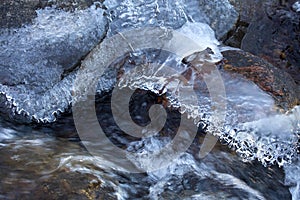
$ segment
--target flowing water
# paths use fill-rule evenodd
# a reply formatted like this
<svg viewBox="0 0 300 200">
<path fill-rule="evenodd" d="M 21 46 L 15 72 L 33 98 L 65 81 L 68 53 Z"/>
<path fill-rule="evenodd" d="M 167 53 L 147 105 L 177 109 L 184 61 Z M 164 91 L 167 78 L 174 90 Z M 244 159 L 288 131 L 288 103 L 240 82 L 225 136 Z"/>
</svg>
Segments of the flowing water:
<svg viewBox="0 0 300 200">
<path fill-rule="evenodd" d="M 255 199 L 281 199 L 291 198 L 288 188 L 283 184 L 284 178 L 283 170 L 275 166 L 266 168 L 257 162 L 244 162 L 232 151 L 218 143 L 210 154 L 203 159 L 199 159 L 199 150 L 205 133 L 199 129 L 198 134 L 190 148 L 166 168 L 146 173 L 126 173 L 112 168 L 114 163 L 109 163 L 101 157 L 91 156 L 77 137 L 62 138 L 55 136 L 66 130 L 47 129 L 39 127 L 34 129 L 1 121 L 1 141 L 0 145 L 1 157 L 1 185 L 0 189 L 1 199 L 129 199 Z M 116 126 L 110 112 L 110 95 L 98 101 L 98 119 L 102 124 L 106 124 L 105 129 L 111 140 L 121 145 L 137 151 L 147 151 L 162 147 L 172 139 L 180 116 L 178 112 L 170 111 L 167 124 L 160 137 L 144 139 L 137 141 L 127 136 Z M 146 102 L 151 105 L 156 101 L 157 96 L 146 92 L 138 92 L 132 107 L 138 113 Z M 136 118 L 145 123 L 149 120 L 146 113 L 139 113 Z M 76 129 L 70 125 L 64 125 L 65 128 Z"/>
<path fill-rule="evenodd" d="M 300 167 L 298 155 L 300 126 L 300 108 L 296 107 L 287 113 L 283 113 L 278 110 L 272 97 L 250 82 L 239 76 L 234 76 L 218 69 L 222 78 L 226 96 L 221 96 L 226 102 L 225 122 L 219 128 L 211 124 L 219 124 L 213 121 L 213 103 L 210 95 L 213 91 L 209 88 L 209 83 L 198 77 L 196 71 L 190 71 L 189 63 L 193 62 L 199 69 L 222 60 L 221 48 L 213 33 L 219 38 L 234 24 L 237 14 L 227 1 L 203 1 L 203 5 L 197 1 L 129 1 L 106 1 L 107 10 L 100 9 L 95 5 L 88 9 L 69 12 L 48 8 L 38 11 L 38 16 L 32 24 L 18 29 L 1 30 L 0 41 L 3 50 L 0 54 L 1 77 L 0 88 L 2 113 L 9 114 L 11 118 L 27 122 L 33 119 L 39 122 L 52 122 L 56 120 L 57 113 L 66 111 L 72 102 L 72 87 L 75 76 L 77 61 L 94 47 L 105 35 L 112 36 L 128 27 L 160 26 L 166 28 L 172 28 L 198 42 L 202 52 L 196 56 L 186 57 L 184 62 L 169 52 L 153 50 L 138 51 L 125 55 L 113 63 L 101 79 L 97 89 L 99 93 L 96 106 L 98 120 L 107 137 L 116 146 L 128 152 L 127 158 L 134 167 L 141 169 L 142 173 L 128 173 L 119 169 L 123 161 L 114 159 L 112 149 L 103 149 L 100 154 L 92 156 L 85 143 L 80 141 L 71 115 L 65 114 L 53 124 L 35 125 L 21 125 L 1 119 L 0 123 L 1 179 L 0 195 L 1 199 L 163 199 L 300 199 L 300 186 L 299 177 Z M 119 81 L 120 90 L 130 88 L 134 92 L 129 104 L 132 120 L 143 127 L 150 123 L 148 112 L 152 104 L 161 103 L 167 111 L 166 123 L 157 135 L 151 135 L 140 139 L 130 136 L 122 129 L 113 115 L 111 91 L 118 75 L 116 69 L 122 69 L 127 76 Z M 164 160 L 151 160 L 143 159 L 155 151 L 162 149 L 173 140 L 186 113 L 191 123 L 199 126 L 197 133 L 189 132 L 186 137 L 192 141 L 187 150 L 178 156 L 166 167 L 153 170 L 142 170 L 154 165 L 159 165 Z M 217 143 L 209 154 L 203 158 L 198 154 L 207 134 L 212 134 L 218 137 L 221 143 Z M 189 76 L 187 84 L 165 78 L 166 72 L 161 66 L 173 66 L 171 72 L 174 77 L 181 75 L 185 78 Z M 159 63 L 143 69 L 144 76 L 137 76 L 147 63 Z M 190 96 L 190 90 L 195 91 L 196 103 Z M 105 54 L 90 56 L 94 59 L 106 57 Z M 97 146 L 105 145 L 105 140 L 97 140 Z M 115 111 L 121 113 L 124 107 L 118 106 Z M 116 49 L 121 47 L 120 43 L 110 45 Z M 217 22 L 215 16 L 224 16 Z M 125 97 L 121 95 L 118 99 L 123 102 Z M 213 52 L 206 51 L 208 46 Z M 90 57 L 83 62 L 89 63 Z M 166 100 L 170 105 L 163 105 Z M 213 5 L 215 10 L 209 11 Z M 213 76 L 204 78 L 213 79 Z"/>
</svg>

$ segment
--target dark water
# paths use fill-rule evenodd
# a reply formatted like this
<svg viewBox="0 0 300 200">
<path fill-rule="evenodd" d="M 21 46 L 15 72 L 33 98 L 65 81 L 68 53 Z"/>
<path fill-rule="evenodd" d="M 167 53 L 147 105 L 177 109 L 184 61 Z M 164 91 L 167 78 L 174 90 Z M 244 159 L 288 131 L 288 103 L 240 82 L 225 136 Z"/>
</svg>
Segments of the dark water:
<svg viewBox="0 0 300 200">
<path fill-rule="evenodd" d="M 203 131 L 199 130 L 197 136 L 188 151 L 175 160 L 166 168 L 147 173 L 136 174 L 117 171 L 109 167 L 101 157 L 93 157 L 84 147 L 76 135 L 75 129 L 72 124 L 70 115 L 70 123 L 64 125 L 70 129 L 70 136 L 66 138 L 54 136 L 65 130 L 57 128 L 41 127 L 32 128 L 1 121 L 0 166 L 0 189 L 1 199 L 221 199 L 290 199 L 291 195 L 287 187 L 283 185 L 284 177 L 284 171 L 277 167 L 264 167 L 258 162 L 245 163 L 236 154 L 220 144 L 216 145 L 211 153 L 203 159 L 199 159 L 199 151 L 204 135 Z M 169 119 L 161 137 L 151 140 L 143 139 L 138 141 L 125 135 L 115 124 L 110 111 L 110 94 L 99 100 L 97 104 L 98 118 L 100 123 L 106 121 L 107 125 L 106 131 L 110 139 L 122 146 L 134 146 L 139 142 L 149 146 L 164 145 L 166 140 L 170 140 L 175 131 L 172 131 L 180 119 L 180 114 L 174 111 L 169 111 Z M 140 112 L 143 105 L 150 105 L 157 102 L 157 97 L 149 92 L 139 91 L 135 95 L 131 103 L 133 118 L 139 119 L 138 123 L 145 123 L 149 120 L 147 112 Z"/>
</svg>

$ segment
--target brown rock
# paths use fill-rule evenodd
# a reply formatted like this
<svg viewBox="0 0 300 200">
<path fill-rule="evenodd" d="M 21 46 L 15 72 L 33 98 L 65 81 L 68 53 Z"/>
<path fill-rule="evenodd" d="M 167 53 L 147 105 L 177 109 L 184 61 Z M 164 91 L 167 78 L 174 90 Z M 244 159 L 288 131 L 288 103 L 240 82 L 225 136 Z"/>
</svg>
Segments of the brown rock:
<svg viewBox="0 0 300 200">
<path fill-rule="evenodd" d="M 223 51 L 224 59 L 224 65 L 222 65 L 222 69 L 228 72 L 239 74 L 252 81 L 258 85 L 261 89 L 267 92 L 272 95 L 278 105 L 285 110 L 291 108 L 300 103 L 299 99 L 299 89 L 297 85 L 291 76 L 287 73 L 282 70 L 275 67 L 263 59 L 246 52 L 242 51 Z"/>
<path fill-rule="evenodd" d="M 272 0 L 260 1 L 256 0 L 252 1 L 236 0 L 229 0 L 231 4 L 235 7 L 239 14 L 239 19 L 235 27 L 223 40 L 226 45 L 236 47 L 263 58 L 275 66 L 285 71 L 290 74 L 298 85 L 300 85 L 300 51 L 299 53 L 300 45 L 300 15 L 291 7 L 297 0 Z"/>
</svg>

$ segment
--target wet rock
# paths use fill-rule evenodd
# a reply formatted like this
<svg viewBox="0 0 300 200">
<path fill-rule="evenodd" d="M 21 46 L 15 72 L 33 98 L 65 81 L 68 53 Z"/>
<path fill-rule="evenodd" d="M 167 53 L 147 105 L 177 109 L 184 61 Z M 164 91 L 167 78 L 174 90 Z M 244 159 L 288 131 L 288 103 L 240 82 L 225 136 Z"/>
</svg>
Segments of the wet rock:
<svg viewBox="0 0 300 200">
<path fill-rule="evenodd" d="M 241 47 L 241 42 L 247 32 L 248 27 L 250 23 L 257 20 L 259 15 L 264 12 L 265 4 L 273 0 L 263 1 L 256 0 L 252 1 L 234 0 L 229 0 L 230 2 L 234 7 L 238 14 L 239 15 L 238 20 L 234 27 L 223 39 L 224 43 L 227 45 L 239 48 Z"/>
<path fill-rule="evenodd" d="M 36 15 L 35 10 L 39 8 L 39 1 L 37 0 L 30 0 L 26 1 L 22 0 L 13 1 L 7 0 L 3 0 L 5 1 L 1 1 L 0 8 L 0 14 L 1 18 L 0 23 L 0 27 L 3 28 L 18 27 L 22 25 L 23 24 L 31 22 L 31 21 Z"/>
<path fill-rule="evenodd" d="M 249 23 L 238 20 L 236 24 L 232 30 L 228 32 L 228 33 L 223 39 L 224 44 L 225 44 L 232 47 L 240 48 L 241 46 L 242 39 L 243 39 L 247 31 L 247 29 L 249 25 Z"/>
<path fill-rule="evenodd" d="M 239 20 L 235 27 L 224 39 L 224 43 L 230 46 L 237 47 L 253 54 L 261 57 L 268 61 L 275 66 L 278 67 L 287 72 L 293 77 L 297 84 L 300 84 L 300 54 L 299 49 L 300 39 L 300 27 L 299 29 L 300 17 L 299 12 L 297 12 L 297 6 L 298 4 L 296 0 L 283 0 L 277 1 L 273 0 L 261 1 L 252 1 L 230 0 L 232 4 L 239 13 Z"/>
<path fill-rule="evenodd" d="M 40 120 L 40 122 L 50 121 L 54 121 L 59 114 L 66 111 L 70 104 L 72 96 L 70 90 L 73 79 L 71 72 L 77 67 L 81 60 L 97 42 L 103 38 L 106 30 L 101 31 L 94 36 L 94 32 L 99 29 L 100 24 L 106 20 L 99 16 L 96 11 L 91 12 L 100 17 L 99 21 L 92 21 L 91 25 L 95 26 L 88 34 L 81 30 L 83 34 L 78 34 L 76 28 L 72 33 L 70 38 L 70 32 L 63 35 L 58 30 L 57 34 L 52 34 L 52 26 L 40 34 L 39 30 L 52 21 L 48 21 L 47 15 L 51 14 L 52 19 L 57 17 L 59 13 L 55 11 L 46 11 L 40 15 L 46 17 L 41 20 L 42 23 L 36 25 L 39 38 L 32 37 L 31 29 L 15 35 L 8 35 L 14 43 L 13 45 L 8 42 L 5 35 L 3 37 L 4 48 L 7 52 L 3 52 L 0 64 L 3 69 L 0 82 L 3 86 L 2 93 L 0 94 L 1 102 L 0 106 L 5 114 L 10 113 L 7 109 L 12 109 L 11 118 L 15 118 L 14 114 L 18 113 L 20 117 L 29 116 L 29 121 L 33 119 Z M 145 19 L 154 19 L 151 21 L 157 23 L 161 20 L 174 26 L 180 26 L 181 19 L 183 23 L 187 20 L 186 16 L 180 15 L 181 11 L 186 12 L 190 14 L 189 18 L 193 18 L 199 20 L 204 20 L 195 17 L 199 10 L 191 6 L 183 8 L 174 4 L 178 11 L 176 21 L 171 14 L 166 17 L 161 13 L 168 13 L 168 5 L 162 4 L 160 15 L 156 16 L 156 4 L 148 5 L 139 11 L 141 16 L 145 13 L 143 9 L 146 9 L 151 7 L 151 13 L 146 13 Z M 113 21 L 109 24 L 111 30 L 114 25 L 124 30 L 124 22 L 130 25 L 141 26 L 152 20 L 139 21 L 136 24 L 135 18 L 128 17 L 124 19 L 123 16 L 128 16 L 135 15 L 130 9 L 133 5 L 126 5 L 122 4 L 119 10 L 116 10 L 114 15 L 111 16 Z M 235 11 L 225 1 L 212 3 L 206 2 L 208 6 L 205 6 L 204 1 L 198 7 L 205 11 L 205 15 L 210 16 L 220 16 L 224 18 L 225 11 L 233 11 L 233 15 L 225 20 L 231 23 L 235 20 L 234 15 Z M 54 6 L 66 10 L 73 10 L 77 8 L 84 8 L 90 4 L 90 1 L 66 1 L 41 1 L 35 5 L 40 7 L 49 6 Z M 263 86 L 268 91 L 273 91 L 275 96 L 286 96 L 285 92 L 278 89 L 274 90 L 268 84 Z M 213 27 L 221 27 L 224 22 L 218 25 L 213 19 L 207 19 Z M 74 22 L 74 12 L 70 16 L 70 20 L 63 25 L 70 25 L 70 22 Z M 245 15 L 241 15 L 240 19 L 248 23 L 250 19 Z M 216 5 L 217 10 L 211 13 L 206 11 Z M 288 105 L 295 105 L 295 100 L 288 99 Z M 67 17 L 63 15 L 55 21 L 60 21 Z M 243 37 L 244 30 L 240 29 L 241 37 Z M 53 21 L 53 25 L 61 27 L 61 24 L 55 24 Z M 196 1 L 187 5 L 196 5 Z M 7 53 L 11 53 L 11 57 L 7 57 Z M 23 59 L 14 59 L 19 57 L 22 55 Z M 45 41 L 45 34 L 49 35 Z M 41 110 L 40 105 L 45 105 Z M 76 27 L 74 24 L 70 29 Z M 83 36 L 87 37 L 82 41 Z M 239 6 L 244 6 L 240 2 Z M 90 14 L 86 14 L 89 19 Z M 88 20 L 84 20 L 84 25 Z M 27 45 L 31 42 L 32 46 Z M 8 102 L 11 99 L 15 100 Z M 88 28 L 81 28 L 85 30 Z"/>
<path fill-rule="evenodd" d="M 273 0 L 268 0 L 264 1 L 256 0 L 251 1 L 237 0 L 230 0 L 228 1 L 232 4 L 239 14 L 239 20 L 247 23 L 251 23 L 251 22 L 256 20 L 258 16 L 257 16 L 258 14 L 263 12 L 265 8 L 266 5 L 271 4 L 275 1 Z"/>
<path fill-rule="evenodd" d="M 0 18 L 1 16 L 0 24 L 0 28 L 15 28 L 20 27 L 31 22 L 37 15 L 36 10 L 41 9 L 47 7 L 55 7 L 58 9 L 62 9 L 66 11 L 73 11 L 77 9 L 85 9 L 92 5 L 95 2 L 104 2 L 101 0 L 100 1 L 94 0 L 18 0 L 14 1 L 8 0 L 2 0 L 0 6 Z"/>
<path fill-rule="evenodd" d="M 40 2 L 40 7 L 43 8 L 48 6 L 52 7 L 53 6 L 59 9 L 62 9 L 66 11 L 73 11 L 77 9 L 84 10 L 82 9 L 86 9 L 89 7 L 95 2 L 103 3 L 105 1 L 103 0 L 39 0 Z M 100 4 L 99 5 L 100 7 Z"/>
<path fill-rule="evenodd" d="M 240 74 L 257 84 L 261 89 L 271 94 L 281 108 L 285 109 L 291 108 L 300 103 L 299 98 L 299 91 L 297 86 L 295 82 L 290 75 L 282 70 L 277 68 L 263 59 L 246 52 L 242 51 L 226 51 L 222 53 L 225 58 L 225 64 L 223 67 L 224 70 L 230 72 L 234 74 Z"/>
<path fill-rule="evenodd" d="M 218 39 L 222 37 L 232 28 L 238 17 L 238 13 L 236 11 L 228 2 L 229 1 L 211 0 L 201 0 L 200 3 L 200 8 L 207 16 L 209 20 L 208 24 L 209 24 L 216 33 L 216 36 Z"/>
<path fill-rule="evenodd" d="M 282 5 L 278 4 L 269 8 L 267 12 L 265 12 L 261 19 L 250 24 L 246 35 L 242 42 L 242 49 L 264 58 L 270 62 L 274 65 L 282 69 L 290 74 L 295 80 L 300 85 L 300 50 L 299 52 L 300 46 L 300 14 L 292 10 L 292 1 L 287 1 L 287 3 Z"/>
</svg>

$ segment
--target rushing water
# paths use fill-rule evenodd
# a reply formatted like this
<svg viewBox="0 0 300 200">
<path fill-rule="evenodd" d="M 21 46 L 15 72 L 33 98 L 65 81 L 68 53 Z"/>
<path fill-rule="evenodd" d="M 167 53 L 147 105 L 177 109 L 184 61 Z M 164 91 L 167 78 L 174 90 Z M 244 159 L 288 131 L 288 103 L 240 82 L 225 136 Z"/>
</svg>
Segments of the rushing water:
<svg viewBox="0 0 300 200">
<path fill-rule="evenodd" d="M 198 135 L 187 152 L 183 154 L 168 167 L 152 172 L 137 174 L 132 174 L 114 170 L 100 157 L 92 157 L 77 138 L 59 138 L 53 135 L 59 134 L 65 130 L 50 131 L 40 127 L 35 129 L 24 126 L 15 126 L 12 130 L 12 124 L 1 121 L 1 140 L 0 144 L 1 158 L 0 172 L 1 182 L 0 193 L 2 199 L 63 199 L 67 198 L 76 199 L 102 198 L 107 199 L 216 199 L 220 198 L 233 199 L 281 199 L 291 198 L 287 187 L 283 185 L 284 175 L 283 170 L 274 166 L 266 168 L 257 162 L 243 162 L 236 154 L 219 143 L 206 158 L 200 159 L 198 154 L 204 135 L 200 129 Z M 167 142 L 171 140 L 174 133 L 174 127 L 180 116 L 178 112 L 171 113 L 169 121 L 160 138 L 152 138 L 136 141 L 129 138 L 116 126 L 110 112 L 110 95 L 100 100 L 97 105 L 99 122 L 106 123 L 106 132 L 111 134 L 110 139 L 137 151 L 147 148 L 153 149 L 161 147 Z M 136 109 L 141 123 L 148 121 L 146 113 L 140 113 L 140 107 L 147 102 L 152 105 L 157 97 L 153 94 L 142 92 L 136 94 L 133 110 Z M 69 123 L 65 128 L 75 129 Z"/>
<path fill-rule="evenodd" d="M 58 113 L 67 110 L 72 101 L 72 94 L 71 90 L 78 60 L 93 48 L 106 35 L 111 36 L 129 27 L 160 26 L 166 28 L 172 28 L 198 42 L 203 54 L 187 57 L 184 63 L 169 52 L 151 50 L 139 51 L 123 56 L 113 63 L 101 79 L 97 89 L 100 95 L 111 90 L 116 82 L 117 73 L 116 69 L 121 69 L 130 74 L 119 82 L 120 88 L 145 89 L 154 93 L 137 90 L 130 106 L 134 121 L 142 126 L 150 122 L 147 112 L 154 103 L 163 103 L 162 97 L 172 103 L 166 107 L 168 116 L 165 127 L 157 135 L 138 139 L 127 136 L 117 125 L 112 116 L 110 105 L 110 94 L 97 100 L 97 111 L 98 119 L 108 138 L 117 146 L 129 152 L 135 153 L 136 157 L 127 157 L 137 168 L 145 168 L 156 163 L 142 158 L 149 153 L 162 148 L 172 141 L 180 120 L 180 113 L 189 115 L 191 121 L 199 126 L 198 133 L 188 151 L 177 157 L 168 167 L 138 174 L 132 174 L 119 171 L 115 164 L 123 160 L 105 159 L 104 154 L 111 150 L 103 150 L 103 156 L 91 156 L 76 136 L 76 130 L 70 116 L 63 116 L 53 125 L 40 125 L 33 127 L 9 123 L 3 120 L 0 121 L 1 177 L 0 198 L 5 199 L 30 199 L 34 198 L 65 199 L 99 198 L 108 199 L 284 199 L 290 198 L 299 199 L 299 163 L 296 152 L 300 126 L 299 119 L 300 108 L 296 107 L 288 113 L 282 113 L 277 110 L 273 98 L 255 85 L 239 76 L 234 76 L 220 70 L 226 94 L 226 115 L 224 126 L 220 127 L 210 126 L 212 119 L 212 105 L 209 90 L 194 70 L 186 86 L 165 78 L 163 73 L 153 73 L 153 68 L 143 72 L 145 76 L 137 76 L 140 72 L 138 67 L 153 62 L 176 69 L 174 76 L 189 72 L 189 63 L 193 62 L 199 69 L 222 59 L 221 48 L 214 34 L 219 38 L 232 27 L 236 20 L 237 14 L 227 1 L 159 1 L 126 1 L 112 1 L 106 4 L 107 10 L 100 9 L 95 5 L 88 9 L 71 13 L 51 8 L 37 11 L 39 15 L 32 24 L 19 29 L 1 30 L 0 41 L 3 50 L 0 54 L 1 77 L 0 92 L 2 112 L 16 119 L 36 120 L 40 122 L 55 121 Z M 199 156 L 199 151 L 206 132 L 216 135 L 225 146 L 218 143 L 204 159 Z M 186 95 L 182 104 L 178 93 L 182 88 L 195 90 L 198 102 L 196 104 Z M 87 58 L 84 63 L 93 63 L 88 59 L 103 59 L 104 54 L 99 55 L 95 54 Z M 116 43 L 111 45 L 116 49 L 122 47 Z M 213 54 L 206 51 L 206 47 L 212 48 Z M 64 138 L 56 137 L 64 134 Z M 284 167 L 278 169 L 277 164 Z M 210 11 L 211 6 L 216 10 Z M 217 16 L 223 20 L 216 20 Z M 180 112 L 175 109 L 180 107 Z"/>
</svg>

